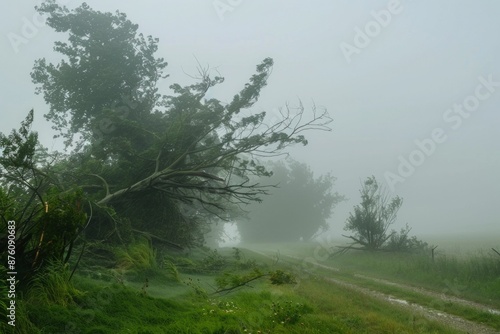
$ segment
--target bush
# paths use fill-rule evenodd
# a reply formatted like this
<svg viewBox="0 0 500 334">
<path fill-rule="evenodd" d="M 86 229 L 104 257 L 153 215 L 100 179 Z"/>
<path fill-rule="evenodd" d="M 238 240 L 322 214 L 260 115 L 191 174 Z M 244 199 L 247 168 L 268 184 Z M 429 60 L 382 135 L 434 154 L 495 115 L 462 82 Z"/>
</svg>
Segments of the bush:
<svg viewBox="0 0 500 334">
<path fill-rule="evenodd" d="M 288 273 L 278 269 L 270 274 L 270 279 L 271 283 L 275 285 L 290 284 L 294 284 L 296 283 L 295 278 L 291 273 Z"/>
<path fill-rule="evenodd" d="M 402 228 L 400 232 L 393 231 L 390 238 L 385 247 L 386 249 L 391 251 L 406 252 L 425 252 L 429 249 L 429 245 L 425 242 L 419 239 L 415 236 L 410 237 L 408 233 L 412 230 L 407 224 L 406 227 Z"/>
</svg>

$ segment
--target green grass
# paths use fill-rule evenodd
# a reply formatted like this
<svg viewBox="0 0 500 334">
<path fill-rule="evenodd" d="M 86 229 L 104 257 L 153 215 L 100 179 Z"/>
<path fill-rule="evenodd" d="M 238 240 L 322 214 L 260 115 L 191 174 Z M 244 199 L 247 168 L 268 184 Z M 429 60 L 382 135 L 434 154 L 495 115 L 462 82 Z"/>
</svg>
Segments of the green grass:
<svg viewBox="0 0 500 334">
<path fill-rule="evenodd" d="M 381 283 L 368 279 L 343 274 L 342 279 L 350 283 L 354 283 L 365 288 L 380 292 L 390 296 L 404 300 L 410 303 L 415 303 L 422 306 L 455 315 L 468 320 L 486 325 L 498 330 L 500 330 L 500 316 L 481 310 L 460 304 L 444 301 L 435 297 L 429 296 L 410 290 L 400 288 L 396 286 Z M 322 269 L 319 269 L 319 272 L 326 272 Z"/>
<path fill-rule="evenodd" d="M 398 306 L 330 282 L 321 277 L 333 277 L 369 289 L 485 324 L 500 330 L 500 316 L 454 303 L 446 302 L 407 289 L 366 278 L 355 273 L 386 279 L 496 306 L 500 306 L 500 262 L 496 255 L 478 252 L 467 256 L 437 256 L 434 262 L 427 255 L 353 252 L 325 260 L 323 264 L 342 269 L 336 273 L 319 267 L 311 274 L 303 271 L 303 259 L 313 259 L 326 253 L 315 244 L 288 244 L 280 246 L 284 254 L 273 259 L 245 250 L 223 249 L 218 251 L 198 250 L 189 255 L 171 256 L 160 259 L 147 242 L 140 241 L 122 252 L 116 251 L 116 267 L 111 268 L 91 262 L 79 269 L 69 283 L 69 267 L 54 264 L 49 266 L 29 285 L 29 289 L 17 299 L 17 333 L 25 334 L 64 333 L 94 334 L 99 333 L 326 333 L 455 333 L 457 332 Z M 296 275 L 297 284 L 272 285 L 269 273 L 250 284 L 223 294 L 213 294 L 218 282 L 225 272 L 231 273 L 229 282 L 251 277 L 252 273 L 277 272 L 286 278 L 290 271 Z M 4 326 L 0 330 L 8 334 L 10 329 Z M 284 256 L 291 253 L 299 258 L 295 259 Z M 277 246 L 269 244 L 267 251 Z"/>
<path fill-rule="evenodd" d="M 138 240 L 127 247 L 127 249 L 121 248 L 116 247 L 114 251 L 116 255 L 117 259 L 117 264 L 120 269 L 124 270 L 128 270 L 133 269 L 141 271 L 147 269 L 153 269 L 157 267 L 156 254 L 151 245 L 149 240 L 145 238 L 140 238 Z"/>
<path fill-rule="evenodd" d="M 320 274 L 324 276 L 332 276 L 345 282 L 351 283 L 433 309 L 456 315 L 465 319 L 484 324 L 500 331 L 500 316 L 484 310 L 479 310 L 470 306 L 442 300 L 438 297 L 426 295 L 409 289 L 387 284 L 360 276 L 356 274 L 379 278 L 420 288 L 424 287 L 440 295 L 454 296 L 460 298 L 478 302 L 499 309 L 500 303 L 500 259 L 496 254 L 479 251 L 459 256 L 446 256 L 442 253 L 435 257 L 434 262 L 429 255 L 421 254 L 401 254 L 382 252 L 373 253 L 354 251 L 327 259 L 321 255 L 328 255 L 323 247 L 316 244 L 307 244 L 301 243 L 296 246 L 292 244 L 283 244 L 278 246 L 283 254 L 292 254 L 295 258 L 282 255 L 281 259 L 299 270 L 305 267 L 311 269 L 316 274 Z M 306 259 L 321 263 L 340 271 L 333 271 L 303 263 Z"/>
<path fill-rule="evenodd" d="M 326 316 L 330 316 L 336 323 L 340 332 L 345 333 L 455 333 L 455 331 L 447 329 L 442 326 L 427 320 L 414 314 L 409 313 L 396 306 L 390 305 L 384 302 L 373 299 L 340 286 L 326 282 L 320 279 L 318 280 L 311 279 L 303 281 L 297 293 L 314 302 L 318 311 L 311 317 L 320 319 Z M 327 331 L 318 331 L 318 333 L 330 333 Z M 314 326 L 314 321 L 308 324 Z"/>
<path fill-rule="evenodd" d="M 106 268 L 99 269 L 103 274 L 97 276 L 95 269 L 92 275 L 85 271 L 86 275 L 76 274 L 70 284 L 59 281 L 68 274 L 61 268 L 59 276 L 56 268 L 43 278 L 50 289 L 44 291 L 40 285 L 35 291 L 42 295 L 57 290 L 54 285 L 64 287 L 58 298 L 31 298 L 28 303 L 21 300 L 18 317 L 23 319 L 24 333 L 40 334 L 45 333 L 163 333 L 336 333 L 454 333 L 456 332 L 389 304 L 343 288 L 313 276 L 300 279 L 299 284 L 272 285 L 268 276 L 252 282 L 250 286 L 239 288 L 227 294 L 212 294 L 217 274 L 206 274 L 207 268 L 222 264 L 218 254 L 210 253 L 213 263 L 209 263 L 206 256 L 199 255 L 193 258 L 189 273 L 177 272 L 180 283 L 171 277 L 172 268 L 156 268 L 149 272 L 147 289 L 134 269 L 132 277 L 123 273 L 124 280 L 109 279 Z M 268 258 L 245 251 L 239 260 L 233 259 L 230 251 L 222 249 L 221 254 L 225 256 L 224 270 L 243 275 L 248 274 L 257 262 L 261 271 L 281 269 L 288 272 L 290 268 L 282 261 L 278 265 Z M 194 273 L 197 265 L 201 265 L 199 274 Z M 175 263 L 176 259 L 170 259 L 171 263 Z"/>
<path fill-rule="evenodd" d="M 353 252 L 335 257 L 327 261 L 326 264 L 352 272 L 356 272 L 427 288 L 441 293 L 471 300 L 490 305 L 500 309 L 500 256 L 496 255 L 479 253 L 467 256 L 450 256 L 442 255 L 436 256 L 434 262 L 429 255 L 416 254 L 369 253 L 364 252 Z"/>
<path fill-rule="evenodd" d="M 280 249 L 283 254 L 289 254 L 302 259 L 309 259 L 333 267 L 341 269 L 343 272 L 364 274 L 370 276 L 386 279 L 432 290 L 436 292 L 470 300 L 489 305 L 495 308 L 500 308 L 500 257 L 491 250 L 472 250 L 470 244 L 467 253 L 438 251 L 433 262 L 430 254 L 418 254 L 351 251 L 341 255 L 336 255 L 327 259 L 328 253 L 336 250 L 335 245 L 343 245 L 342 240 L 332 244 L 323 245 L 316 243 L 293 243 L 251 246 L 252 249 L 272 250 L 276 251 Z"/>
<path fill-rule="evenodd" d="M 55 262 L 50 264 L 30 282 L 28 293 L 25 300 L 29 303 L 43 305 L 58 304 L 63 306 L 67 306 L 73 302 L 73 298 L 83 294 L 78 290 L 69 282 L 70 272 L 68 266 Z"/>
<path fill-rule="evenodd" d="M 424 319 L 418 319 L 417 325 L 410 314 L 381 302 L 357 295 L 321 280 L 313 280 L 303 282 L 298 286 L 270 286 L 263 282 L 257 291 L 241 290 L 236 293 L 223 296 L 213 296 L 207 299 L 200 298 L 190 293 L 172 299 L 154 298 L 135 289 L 118 284 L 104 284 L 95 280 L 79 278 L 75 284 L 78 289 L 87 291 L 85 296 L 78 298 L 74 304 L 67 306 L 54 304 L 50 305 L 30 304 L 26 306 L 31 321 L 39 329 L 38 333 L 58 333 L 72 330 L 78 333 L 252 333 L 332 333 L 455 333 Z"/>
</svg>

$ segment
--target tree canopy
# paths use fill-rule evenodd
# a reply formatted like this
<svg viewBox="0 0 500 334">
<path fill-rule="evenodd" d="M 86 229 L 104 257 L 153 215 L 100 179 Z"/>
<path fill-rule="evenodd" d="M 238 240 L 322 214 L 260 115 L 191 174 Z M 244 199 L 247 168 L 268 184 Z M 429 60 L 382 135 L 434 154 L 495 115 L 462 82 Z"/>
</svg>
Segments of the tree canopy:
<svg viewBox="0 0 500 334">
<path fill-rule="evenodd" d="M 333 208 L 345 198 L 333 191 L 335 179 L 332 175 L 328 174 L 315 178 L 312 171 L 307 164 L 290 159 L 286 163 L 282 161 L 269 164 L 273 174 L 267 181 L 276 186 L 270 190 L 270 196 L 265 197 L 261 203 L 253 203 L 246 208 L 248 212 L 247 219 L 238 223 L 238 227 L 243 241 L 250 242 L 285 241 L 297 241 L 301 238 L 307 240 L 328 229 L 327 219 L 331 217 Z"/>
<path fill-rule="evenodd" d="M 53 1 L 46 1 L 36 9 L 42 14 L 47 15 L 47 25 L 56 31 L 70 34 L 67 42 L 56 41 L 54 50 L 64 56 L 59 65 L 48 63 L 45 58 L 37 60 L 31 75 L 34 82 L 39 85 L 36 92 L 42 93 L 50 108 L 49 112 L 45 117 L 54 124 L 54 128 L 64 134 L 68 145 L 75 134 L 82 135 L 85 140 L 92 134 L 97 135 L 96 121 L 101 120 L 105 110 L 112 110 L 124 105 L 126 97 L 135 107 L 127 109 L 127 118 L 136 121 L 153 110 L 160 103 L 160 95 L 156 92 L 158 80 L 165 77 L 164 70 L 167 64 L 162 58 L 155 58 L 154 54 L 158 48 L 158 40 L 150 36 L 146 37 L 137 32 L 139 26 L 129 21 L 124 13 L 104 13 L 92 10 L 85 2 L 73 12 Z"/>
<path fill-rule="evenodd" d="M 256 158 L 283 154 L 291 144 L 308 144 L 303 132 L 314 130 L 329 131 L 330 118 L 326 110 L 313 109 L 309 114 L 300 103 L 297 109 L 286 107 L 281 110 L 281 120 L 268 124 L 265 111 L 257 112 L 252 110 L 268 80 L 273 64 L 272 58 L 265 58 L 256 68 L 256 72 L 228 104 L 205 96 L 210 87 L 224 83 L 221 76 L 212 76 L 209 68 L 200 68 L 196 83 L 185 86 L 170 84 L 171 96 L 158 91 L 158 82 L 167 78 L 165 71 L 167 63 L 156 55 L 158 39 L 138 33 L 138 26 L 129 21 L 124 12 L 104 13 L 94 10 L 84 3 L 72 11 L 50 0 L 38 7 L 39 12 L 47 15 L 47 24 L 56 31 L 67 33 L 68 42 L 56 42 L 54 50 L 64 56 L 58 64 L 48 63 L 44 58 L 37 60 L 31 76 L 39 92 L 51 108 L 46 117 L 66 140 L 66 144 L 76 143 L 71 154 L 54 165 L 63 175 L 58 185 L 63 192 L 78 184 L 96 206 L 112 208 L 119 216 L 127 218 L 133 229 L 153 229 L 161 237 L 189 243 L 200 224 L 211 219 L 228 219 L 228 208 L 260 200 L 269 190 L 257 179 L 271 174 Z"/>
</svg>

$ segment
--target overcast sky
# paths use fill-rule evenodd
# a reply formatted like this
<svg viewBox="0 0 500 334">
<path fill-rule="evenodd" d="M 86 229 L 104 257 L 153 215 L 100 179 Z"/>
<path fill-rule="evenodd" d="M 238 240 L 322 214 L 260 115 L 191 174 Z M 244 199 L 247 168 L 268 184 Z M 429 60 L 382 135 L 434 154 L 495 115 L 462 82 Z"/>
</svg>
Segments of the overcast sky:
<svg viewBox="0 0 500 334">
<path fill-rule="evenodd" d="M 139 26 L 140 32 L 160 38 L 159 56 L 166 58 L 170 76 L 161 87 L 167 87 L 174 82 L 189 83 L 188 74 L 196 74 L 197 61 L 218 71 L 227 81 L 209 94 L 226 102 L 242 87 L 262 59 L 272 57 L 275 62 L 273 72 L 254 110 L 272 112 L 288 103 L 294 107 L 300 98 L 309 111 L 313 104 L 327 108 L 334 120 L 331 133 L 307 133 L 310 145 L 292 150 L 292 156 L 309 164 L 317 175 L 331 172 L 337 178 L 336 190 L 350 200 L 338 206 L 332 220 L 332 233 L 339 234 L 352 207 L 359 202 L 359 190 L 362 180 L 374 174 L 391 192 L 404 198 L 404 205 L 400 211 L 397 229 L 408 222 L 416 235 L 471 232 L 500 233 L 500 130 L 500 19 L 500 2 L 495 0 L 468 1 L 462 0 L 379 1 L 333 0 L 326 1 L 216 0 L 179 0 L 105 1 L 89 0 L 88 5 L 100 11 L 122 11 Z M 11 2 L 0 14 L 1 48 L 0 131 L 7 133 L 23 119 L 31 108 L 35 108 L 36 118 L 35 129 L 39 132 L 42 143 L 50 148 L 61 148 L 61 143 L 52 139 L 51 125 L 42 118 L 49 109 L 40 96 L 36 96 L 29 74 L 36 59 L 44 57 L 57 61 L 58 57 L 52 50 L 53 42 L 65 37 L 40 23 L 33 8 L 35 1 Z M 79 1 L 60 0 L 71 8 L 80 5 Z"/>
</svg>

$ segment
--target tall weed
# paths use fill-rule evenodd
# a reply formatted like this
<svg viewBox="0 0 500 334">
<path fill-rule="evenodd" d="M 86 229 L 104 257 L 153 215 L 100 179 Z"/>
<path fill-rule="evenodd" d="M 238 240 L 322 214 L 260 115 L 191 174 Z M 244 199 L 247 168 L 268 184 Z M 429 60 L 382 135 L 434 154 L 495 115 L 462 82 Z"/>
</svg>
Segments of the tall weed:
<svg viewBox="0 0 500 334">
<path fill-rule="evenodd" d="M 42 305 L 49 305 L 54 304 L 66 306 L 74 302 L 73 298 L 81 296 L 82 292 L 78 291 L 69 280 L 70 272 L 68 267 L 60 262 L 52 262 L 41 272 L 37 274 L 30 284 L 27 293 L 27 301 L 30 303 L 34 303 Z"/>
<path fill-rule="evenodd" d="M 155 269 L 158 267 L 156 257 L 156 253 L 151 244 L 149 240 L 145 238 L 138 239 L 139 240 L 127 247 L 127 249 L 123 248 L 115 248 L 115 254 L 117 258 L 118 268 L 125 270 L 135 270 L 139 271 L 147 269 Z"/>
</svg>

